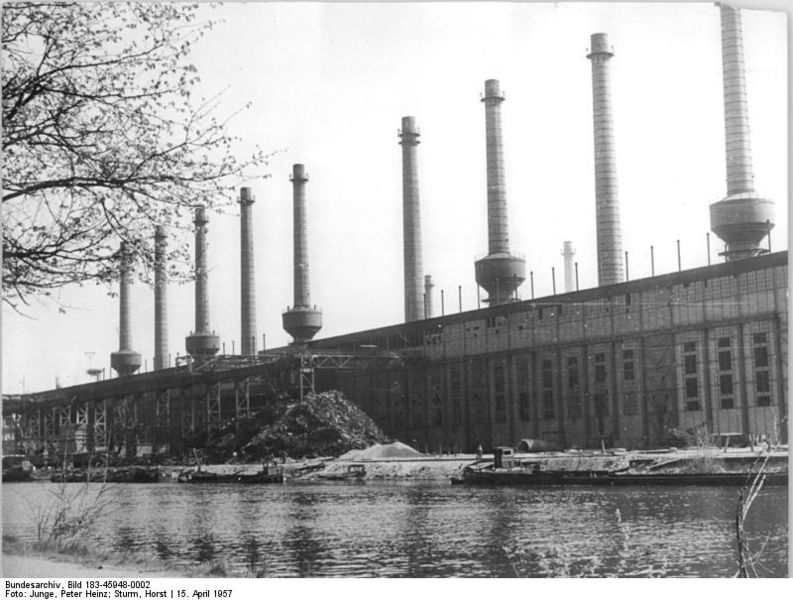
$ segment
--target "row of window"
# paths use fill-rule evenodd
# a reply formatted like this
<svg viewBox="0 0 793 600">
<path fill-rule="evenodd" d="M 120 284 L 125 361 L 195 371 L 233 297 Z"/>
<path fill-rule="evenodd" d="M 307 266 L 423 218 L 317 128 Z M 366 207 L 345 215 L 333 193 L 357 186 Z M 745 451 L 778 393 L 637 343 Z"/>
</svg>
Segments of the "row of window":
<svg viewBox="0 0 793 600">
<path fill-rule="evenodd" d="M 717 342 L 717 372 L 720 407 L 725 410 L 735 408 L 735 402 L 732 341 L 731 337 L 718 337 Z M 754 380 L 758 406 L 771 406 L 768 337 L 766 331 L 752 334 L 753 359 L 755 371 L 755 376 Z M 697 342 L 689 341 L 683 343 L 685 406 L 687 411 L 701 411 L 698 372 Z"/>
<path fill-rule="evenodd" d="M 739 276 L 728 276 L 697 281 L 668 288 L 653 288 L 644 290 L 639 294 L 648 306 L 666 304 L 669 300 L 690 301 L 692 297 L 704 299 L 703 292 L 707 289 L 709 298 L 719 297 L 731 298 L 735 295 L 737 277 L 741 279 L 741 288 L 749 292 L 771 289 L 786 289 L 787 272 L 784 266 L 748 272 Z M 572 315 L 579 317 L 580 307 L 584 307 L 589 320 L 610 314 L 612 309 L 629 310 L 637 304 L 635 292 L 576 305 L 576 311 L 563 304 L 552 304 L 544 306 L 532 305 L 528 312 L 510 315 L 503 314 L 485 317 L 484 326 L 491 329 L 507 325 L 509 321 L 520 321 L 527 324 L 533 319 L 541 320 L 545 318 Z M 385 349 L 395 350 L 440 344 L 443 338 L 443 324 L 438 324 L 421 329 L 408 328 L 404 331 L 362 339 L 360 335 L 350 336 L 349 341 L 341 343 L 338 347 L 352 349 L 361 344 L 370 344 Z M 449 326 L 468 332 L 476 332 L 480 328 L 477 321 Z"/>
</svg>

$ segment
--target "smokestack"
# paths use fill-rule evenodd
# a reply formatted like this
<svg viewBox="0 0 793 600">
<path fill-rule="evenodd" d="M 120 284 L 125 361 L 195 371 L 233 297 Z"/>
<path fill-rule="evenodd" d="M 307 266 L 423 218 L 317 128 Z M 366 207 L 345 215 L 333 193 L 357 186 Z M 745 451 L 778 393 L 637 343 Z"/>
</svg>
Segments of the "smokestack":
<svg viewBox="0 0 793 600">
<path fill-rule="evenodd" d="M 745 80 L 741 18 L 739 10 L 719 3 L 721 22 L 722 58 L 726 154 L 727 196 L 722 200 L 710 205 L 711 228 L 725 243 L 725 251 L 721 254 L 729 261 L 755 256 L 765 252 L 760 243 L 774 225 L 774 206 L 771 200 L 760 198 L 755 192 L 750 137 L 748 107 Z"/>
<path fill-rule="evenodd" d="M 424 318 L 432 318 L 433 316 L 434 310 L 432 294 L 433 294 L 434 283 L 431 275 L 425 275 L 424 280 Z"/>
<path fill-rule="evenodd" d="M 189 355 L 194 358 L 209 358 L 219 351 L 219 338 L 211 331 L 209 323 L 209 310 L 206 225 L 208 221 L 204 207 L 196 208 L 194 222 L 196 227 L 195 239 L 195 330 L 186 339 L 186 349 Z"/>
<path fill-rule="evenodd" d="M 420 132 L 415 123 L 415 116 L 404 116 L 402 120 L 402 127 L 398 134 L 402 148 L 403 180 L 403 233 L 405 322 L 422 319 L 422 292 L 421 288 L 422 266 L 421 227 L 418 179 L 417 148 L 419 142 Z"/>
<path fill-rule="evenodd" d="M 607 285 L 622 282 L 624 278 L 623 258 L 617 183 L 616 160 L 613 126 L 613 111 L 611 97 L 609 61 L 613 56 L 606 33 L 596 33 L 591 35 L 591 51 L 586 57 L 591 60 L 592 72 L 596 205 L 597 250 L 598 258 L 598 277 L 599 285 Z"/>
<path fill-rule="evenodd" d="M 563 241 L 563 247 L 562 254 L 564 261 L 564 272 L 565 292 L 570 292 L 575 291 L 574 272 L 574 263 L 573 259 L 575 254 L 572 243 L 572 241 Z"/>
<path fill-rule="evenodd" d="M 306 214 L 306 199 L 305 184 L 309 179 L 302 164 L 294 164 L 291 179 L 293 186 L 294 278 L 294 305 L 282 315 L 284 328 L 293 338 L 293 344 L 302 345 L 309 341 L 322 328 L 322 312 L 310 304 L 307 227 Z"/>
<path fill-rule="evenodd" d="M 485 106 L 486 128 L 487 192 L 488 235 L 488 255 L 475 262 L 476 282 L 488 292 L 490 306 L 498 305 L 513 301 L 515 291 L 525 279 L 525 261 L 520 257 L 509 254 L 508 227 L 501 119 L 501 104 L 505 99 L 498 80 L 490 79 L 485 82 L 485 93 L 481 100 Z"/>
<path fill-rule="evenodd" d="M 120 310 L 119 329 L 119 350 L 111 354 L 111 367 L 122 377 L 131 375 L 139 369 L 141 364 L 141 355 L 132 349 L 132 333 L 130 321 L 131 317 L 130 295 L 132 282 L 131 264 L 132 260 L 131 253 L 126 242 L 122 242 L 119 250 L 120 270 L 119 293 Z"/>
<path fill-rule="evenodd" d="M 155 328 L 154 369 L 158 370 L 167 368 L 168 345 L 167 324 L 167 274 L 166 263 L 167 245 L 165 229 L 161 226 L 157 226 L 155 230 Z"/>
<path fill-rule="evenodd" d="M 240 191 L 241 257 L 241 355 L 246 356 L 254 356 L 256 352 L 255 283 L 252 218 L 252 208 L 255 198 L 250 187 L 242 187 Z"/>
</svg>

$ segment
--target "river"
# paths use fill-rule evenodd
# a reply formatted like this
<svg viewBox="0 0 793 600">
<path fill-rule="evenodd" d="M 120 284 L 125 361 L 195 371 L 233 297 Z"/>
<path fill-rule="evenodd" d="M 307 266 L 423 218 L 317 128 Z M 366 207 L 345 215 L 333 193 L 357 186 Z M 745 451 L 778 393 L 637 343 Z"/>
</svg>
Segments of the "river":
<svg viewBox="0 0 793 600">
<path fill-rule="evenodd" d="M 737 488 L 678 487 L 624 488 L 476 488 L 437 482 L 300 483 L 280 485 L 184 484 L 117 484 L 106 492 L 112 501 L 97 519 L 88 540 L 109 551 L 130 549 L 186 566 L 221 558 L 236 572 L 257 572 L 272 577 L 362 577 L 667 576 L 730 577 L 737 571 L 734 523 L 737 500 Z M 769 577 L 787 576 L 788 524 L 787 488 L 765 488 L 753 504 L 746 526 L 752 549 L 759 550 L 758 574 Z M 74 497 L 85 484 L 20 483 L 2 485 L 4 535 L 34 542 L 37 518 L 61 490 Z M 88 495 L 95 494 L 101 484 L 92 484 Z"/>
</svg>

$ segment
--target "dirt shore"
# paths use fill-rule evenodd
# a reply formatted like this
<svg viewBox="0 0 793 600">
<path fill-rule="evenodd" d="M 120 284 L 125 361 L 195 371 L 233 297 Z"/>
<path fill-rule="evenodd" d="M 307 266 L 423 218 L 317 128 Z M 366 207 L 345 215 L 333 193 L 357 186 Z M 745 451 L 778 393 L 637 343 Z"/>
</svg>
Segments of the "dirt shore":
<svg viewBox="0 0 793 600">
<path fill-rule="evenodd" d="M 2 577 L 9 578 L 23 577 L 74 578 L 174 578 L 185 577 L 185 574 L 177 571 L 149 570 L 141 567 L 106 564 L 95 561 L 78 562 L 66 561 L 65 557 L 20 555 L 3 552 L 2 557 Z"/>
</svg>

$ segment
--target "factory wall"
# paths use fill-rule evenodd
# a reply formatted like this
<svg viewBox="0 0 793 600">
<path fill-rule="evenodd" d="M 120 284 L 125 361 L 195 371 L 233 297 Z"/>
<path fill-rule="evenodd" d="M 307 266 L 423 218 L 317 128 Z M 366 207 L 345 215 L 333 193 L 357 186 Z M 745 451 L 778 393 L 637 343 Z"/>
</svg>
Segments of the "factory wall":
<svg viewBox="0 0 793 600">
<path fill-rule="evenodd" d="M 597 447 L 601 444 L 633 448 L 673 443 L 675 435 L 690 433 L 705 424 L 712 433 L 740 432 L 772 438 L 785 432 L 779 421 L 786 415 L 787 363 L 787 252 L 650 278 L 316 341 L 311 347 L 353 350 L 362 344 L 400 353 L 406 360 L 405 368 L 340 374 L 336 383 L 392 436 L 430 450 L 473 449 L 478 445 L 515 444 L 522 438 L 540 438 L 565 446 Z"/>
</svg>

